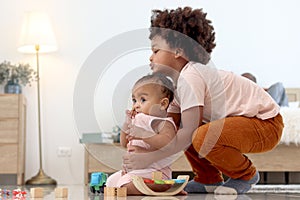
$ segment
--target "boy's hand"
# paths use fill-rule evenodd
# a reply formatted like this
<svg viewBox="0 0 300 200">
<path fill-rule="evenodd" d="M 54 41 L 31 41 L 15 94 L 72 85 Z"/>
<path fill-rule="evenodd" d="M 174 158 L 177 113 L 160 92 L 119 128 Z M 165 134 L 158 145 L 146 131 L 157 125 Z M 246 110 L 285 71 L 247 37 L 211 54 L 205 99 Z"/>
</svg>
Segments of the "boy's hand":
<svg viewBox="0 0 300 200">
<path fill-rule="evenodd" d="M 127 151 L 130 153 L 146 153 L 151 151 L 149 150 L 148 150 L 142 147 L 134 145 L 131 145 L 130 141 L 127 145 Z"/>
<path fill-rule="evenodd" d="M 142 153 L 128 152 L 123 155 L 123 164 L 127 171 L 127 172 L 138 169 L 144 169 L 148 167 L 148 166 L 154 162 L 154 158 L 153 160 L 151 156 L 149 158 L 148 154 L 150 153 Z"/>
<path fill-rule="evenodd" d="M 122 166 L 124 171 L 124 168 L 126 172 L 132 171 L 134 169 L 142 169 L 148 167 L 153 161 L 148 159 L 147 153 L 151 152 L 150 151 L 144 148 L 138 146 L 132 145 L 129 142 L 127 145 L 127 150 L 128 150 L 123 157 L 123 164 Z M 143 163 L 140 163 L 141 162 Z M 135 167 L 132 167 L 133 166 Z"/>
</svg>

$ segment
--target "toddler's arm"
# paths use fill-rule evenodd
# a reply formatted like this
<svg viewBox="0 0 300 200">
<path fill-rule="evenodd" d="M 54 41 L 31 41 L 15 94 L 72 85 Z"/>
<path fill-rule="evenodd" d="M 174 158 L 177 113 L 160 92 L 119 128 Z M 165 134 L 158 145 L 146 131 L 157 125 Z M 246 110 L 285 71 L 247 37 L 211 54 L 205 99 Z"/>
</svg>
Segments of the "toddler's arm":
<svg viewBox="0 0 300 200">
<path fill-rule="evenodd" d="M 134 139 L 137 140 L 142 140 L 148 144 L 149 144 L 150 148 L 146 150 L 150 151 L 154 151 L 159 149 L 165 146 L 171 142 L 171 141 L 175 136 L 176 132 L 175 128 L 171 122 L 170 121 L 162 120 L 154 120 L 151 125 L 154 132 L 145 130 L 145 129 L 138 126 L 132 125 L 130 127 L 130 134 L 127 134 L 126 137 L 127 140 L 130 141 Z"/>
<path fill-rule="evenodd" d="M 150 150 L 154 151 L 163 147 L 170 143 L 175 137 L 176 136 L 176 132 L 175 128 L 171 122 L 167 121 L 157 121 L 157 120 L 153 122 L 153 126 L 156 133 L 158 133 L 150 137 L 145 137 L 144 136 L 143 141 L 150 145 Z"/>
</svg>

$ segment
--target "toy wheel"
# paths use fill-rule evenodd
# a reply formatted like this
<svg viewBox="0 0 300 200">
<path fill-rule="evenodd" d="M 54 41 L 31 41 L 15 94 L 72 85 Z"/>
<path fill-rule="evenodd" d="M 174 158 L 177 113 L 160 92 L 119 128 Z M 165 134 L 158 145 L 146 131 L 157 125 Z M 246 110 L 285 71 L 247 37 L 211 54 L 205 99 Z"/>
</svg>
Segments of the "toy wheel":
<svg viewBox="0 0 300 200">
<path fill-rule="evenodd" d="M 101 186 L 99 191 L 100 193 L 104 193 L 104 189 L 105 185 L 104 185 L 102 186 Z"/>
<path fill-rule="evenodd" d="M 90 190 L 94 195 L 96 192 L 96 191 L 94 187 L 92 186 L 91 185 Z"/>
</svg>

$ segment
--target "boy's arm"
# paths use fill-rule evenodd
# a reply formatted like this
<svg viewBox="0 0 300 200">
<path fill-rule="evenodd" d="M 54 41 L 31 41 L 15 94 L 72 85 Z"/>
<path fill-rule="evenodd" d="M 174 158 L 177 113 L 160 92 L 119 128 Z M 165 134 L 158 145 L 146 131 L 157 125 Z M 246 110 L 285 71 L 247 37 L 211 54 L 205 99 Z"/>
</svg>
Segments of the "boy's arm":
<svg viewBox="0 0 300 200">
<path fill-rule="evenodd" d="M 168 113 L 168 117 L 172 117 L 173 120 L 177 128 L 177 131 L 180 127 L 181 117 L 181 114 L 179 113 Z"/>
</svg>

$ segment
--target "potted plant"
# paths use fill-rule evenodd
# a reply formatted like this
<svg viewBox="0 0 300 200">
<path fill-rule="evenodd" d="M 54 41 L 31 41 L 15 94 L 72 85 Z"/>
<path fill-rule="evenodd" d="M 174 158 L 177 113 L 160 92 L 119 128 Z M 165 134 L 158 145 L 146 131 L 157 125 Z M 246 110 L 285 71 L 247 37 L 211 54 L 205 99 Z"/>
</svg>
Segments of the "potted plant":
<svg viewBox="0 0 300 200">
<path fill-rule="evenodd" d="M 22 93 L 22 89 L 21 85 L 25 86 L 28 84 L 30 85 L 32 81 L 36 81 L 37 75 L 36 77 L 36 72 L 33 70 L 29 64 L 20 64 L 14 65 L 7 61 L 5 61 L 0 64 L 0 84 L 5 84 L 4 91 L 6 93 L 18 93 L 16 94 Z"/>
</svg>

